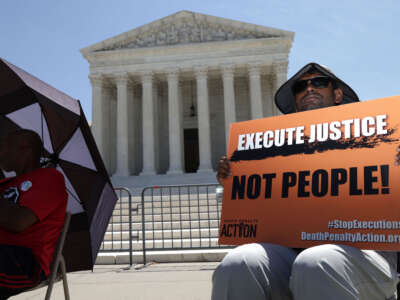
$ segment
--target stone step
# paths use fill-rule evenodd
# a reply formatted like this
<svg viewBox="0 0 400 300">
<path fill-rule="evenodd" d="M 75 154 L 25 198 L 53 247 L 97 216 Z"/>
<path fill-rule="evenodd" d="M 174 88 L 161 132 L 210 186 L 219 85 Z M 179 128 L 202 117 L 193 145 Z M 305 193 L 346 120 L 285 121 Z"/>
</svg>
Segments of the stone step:
<svg viewBox="0 0 400 300">
<path fill-rule="evenodd" d="M 140 194 L 135 194 L 131 193 L 131 198 L 134 199 L 145 197 L 158 196 L 163 196 L 170 195 L 174 196 L 185 195 L 194 195 L 201 194 L 199 195 L 214 194 L 220 194 L 219 185 L 179 185 L 175 186 L 167 185 L 165 186 L 158 186 L 157 188 L 153 187 L 146 187 L 145 191 L 142 190 Z M 116 195 L 120 198 L 129 198 L 129 194 L 125 192 L 120 193 L 118 191 Z"/>
<path fill-rule="evenodd" d="M 214 247 L 218 247 L 218 238 L 207 238 L 201 239 L 197 238 L 189 239 L 180 239 L 175 239 L 153 240 L 146 240 L 145 242 L 146 248 L 152 248 L 152 250 L 162 249 L 169 248 L 198 248 L 205 247 L 203 248 Z M 100 247 L 100 251 L 123 250 L 129 249 L 129 241 L 104 241 Z M 143 246 L 142 241 L 137 241 L 133 240 L 132 243 L 132 247 L 134 251 L 140 251 Z"/>
<path fill-rule="evenodd" d="M 176 206 L 183 205 L 187 206 L 190 205 L 200 203 L 200 205 L 207 205 L 207 203 L 214 203 L 221 202 L 215 195 L 211 195 L 198 198 L 197 195 L 189 198 L 187 197 L 171 197 L 171 199 L 168 197 L 164 197 L 161 199 L 155 198 L 153 199 L 149 197 L 145 199 L 144 203 L 145 207 L 157 206 L 161 206 L 161 202 L 165 206 Z M 116 202 L 116 207 L 119 207 L 119 205 L 125 206 L 129 206 L 129 198 L 121 198 Z M 143 203 L 141 199 L 135 199 L 131 202 L 133 206 Z"/>
<path fill-rule="evenodd" d="M 162 230 L 146 231 L 145 234 L 146 239 L 160 239 L 183 238 L 206 238 L 210 237 L 217 238 L 219 233 L 219 229 L 217 228 L 205 229 L 193 229 L 171 230 Z M 106 232 L 104 237 L 104 241 L 111 241 L 120 240 L 129 241 L 129 231 L 113 231 L 111 232 Z M 142 231 L 132 232 L 133 239 L 137 239 L 142 240 L 143 235 Z"/>
<path fill-rule="evenodd" d="M 206 195 L 218 195 L 222 192 L 216 185 L 204 186 L 198 186 L 194 185 L 190 186 L 182 185 L 180 186 L 161 186 L 157 188 L 146 188 L 144 192 L 140 189 L 140 193 L 131 193 L 131 199 L 135 200 L 145 198 L 158 197 L 164 197 L 168 196 L 179 197 L 189 196 L 193 197 L 199 195 L 201 196 Z M 124 192 L 122 193 L 117 193 L 118 198 L 129 198 L 129 194 Z"/>
<path fill-rule="evenodd" d="M 161 251 L 146 251 L 146 263 L 155 262 L 161 263 L 186 262 L 217 262 L 221 261 L 230 249 L 226 248 L 221 249 L 212 249 L 190 250 Z M 114 252 L 110 253 L 99 253 L 96 260 L 96 265 L 124 264 L 130 264 L 130 259 L 129 252 Z M 143 254 L 141 251 L 132 253 L 132 262 L 135 264 L 143 264 Z"/>
<path fill-rule="evenodd" d="M 144 212 L 146 216 L 147 215 L 156 214 L 171 214 L 187 213 L 191 212 L 192 213 L 199 212 L 217 211 L 217 212 L 221 211 L 222 207 L 223 206 L 214 204 L 215 205 L 201 206 L 193 206 L 187 207 L 189 206 L 175 207 L 172 208 L 168 207 L 160 207 L 146 208 Z M 120 209 L 116 208 L 113 212 L 113 216 L 118 216 L 129 215 L 129 208 L 124 208 Z M 142 214 L 142 210 L 140 209 L 137 211 L 132 211 L 132 216 L 137 216 Z"/>
<path fill-rule="evenodd" d="M 203 220 L 179 221 L 173 221 L 155 222 L 153 223 L 149 222 L 145 223 L 145 230 L 151 230 L 172 229 L 209 228 L 219 228 L 219 218 L 215 218 L 217 219 Z M 107 231 L 125 231 L 129 230 L 129 222 L 115 222 L 108 225 Z M 132 222 L 132 230 L 137 231 L 142 231 L 142 222 Z"/>
<path fill-rule="evenodd" d="M 220 215 L 220 211 L 212 211 L 208 212 L 197 212 L 177 214 L 154 214 L 145 215 L 145 222 L 156 222 L 160 221 L 162 222 L 169 221 L 179 221 L 202 220 L 215 219 L 219 219 Z M 129 215 L 124 215 L 122 216 L 112 216 L 110 220 L 112 223 L 116 222 L 121 223 L 125 222 L 129 222 Z M 131 221 L 138 222 L 142 222 L 142 214 L 134 216 Z"/>
<path fill-rule="evenodd" d="M 130 189 L 133 191 L 140 190 L 146 187 L 153 186 L 178 185 L 190 185 L 197 184 L 207 185 L 211 184 L 213 185 L 217 185 L 216 174 L 215 172 L 205 173 L 194 173 L 172 174 L 143 175 L 141 176 L 121 176 L 113 175 L 111 178 L 114 187 L 125 187 Z"/>
<path fill-rule="evenodd" d="M 194 200 L 190 201 L 186 200 L 179 201 L 173 200 L 175 201 L 151 202 L 147 202 L 144 204 L 145 210 L 156 208 L 168 208 L 173 207 L 171 208 L 188 207 L 205 207 L 213 205 L 221 206 L 222 203 L 214 199 L 206 199 L 204 200 Z M 117 201 L 114 210 L 129 209 L 129 202 L 123 202 Z M 142 205 L 139 201 L 139 203 L 132 203 L 131 205 L 132 209 L 137 209 L 141 210 Z"/>
<path fill-rule="evenodd" d="M 154 209 L 161 209 L 159 208 L 168 209 L 172 209 L 188 207 L 200 207 L 217 206 L 221 207 L 223 202 L 219 202 L 214 199 L 209 200 L 190 201 L 180 201 L 182 202 L 177 201 L 171 202 L 167 201 L 163 202 L 153 202 L 145 203 L 145 212 Z M 120 203 L 118 200 L 114 208 L 114 211 L 129 210 L 129 203 Z M 141 211 L 142 207 L 142 203 L 132 203 L 131 205 L 132 211 Z"/>
<path fill-rule="evenodd" d="M 152 194 L 151 189 L 147 189 L 143 195 L 143 189 L 141 188 L 134 188 L 134 190 L 131 190 L 131 198 L 133 202 L 141 202 L 142 194 L 146 201 L 152 197 L 158 197 L 155 199 L 160 199 L 161 195 L 166 196 L 170 195 L 174 199 L 181 197 L 189 197 L 186 195 L 190 195 L 190 197 L 194 197 L 198 195 L 202 198 L 204 194 L 210 196 L 214 195 L 217 199 L 221 200 L 223 192 L 223 187 L 218 184 L 212 184 L 207 187 L 203 186 L 198 187 L 196 186 L 180 185 L 179 189 L 175 188 L 171 188 L 168 186 L 160 186 L 154 189 Z M 117 191 L 117 196 L 125 200 L 122 201 L 128 201 L 129 195 L 125 192 L 121 193 Z"/>
</svg>

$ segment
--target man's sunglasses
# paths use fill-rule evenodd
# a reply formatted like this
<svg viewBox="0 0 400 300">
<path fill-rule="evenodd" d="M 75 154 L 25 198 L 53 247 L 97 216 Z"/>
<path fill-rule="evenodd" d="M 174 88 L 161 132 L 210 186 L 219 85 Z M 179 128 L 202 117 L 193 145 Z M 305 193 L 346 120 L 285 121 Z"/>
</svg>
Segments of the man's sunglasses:
<svg viewBox="0 0 400 300">
<path fill-rule="evenodd" d="M 321 88 L 326 88 L 328 87 L 330 82 L 332 82 L 331 78 L 326 76 L 318 76 L 320 77 L 316 77 L 304 80 L 300 80 L 294 83 L 292 87 L 292 90 L 293 94 L 297 94 L 304 91 L 307 87 L 309 82 L 314 88 L 323 89 Z"/>
</svg>

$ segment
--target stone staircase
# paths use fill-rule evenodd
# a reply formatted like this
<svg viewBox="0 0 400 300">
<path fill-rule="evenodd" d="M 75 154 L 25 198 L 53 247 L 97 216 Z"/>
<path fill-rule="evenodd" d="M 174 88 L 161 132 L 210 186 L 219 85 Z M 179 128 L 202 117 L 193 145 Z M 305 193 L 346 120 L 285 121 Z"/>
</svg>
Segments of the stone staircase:
<svg viewBox="0 0 400 300">
<path fill-rule="evenodd" d="M 146 262 L 189 262 L 220 261 L 225 255 L 229 249 L 218 245 L 219 222 L 221 210 L 222 188 L 216 184 L 198 185 L 183 186 L 179 188 L 159 186 L 145 189 L 144 206 L 142 208 L 140 192 L 132 197 L 132 216 L 131 229 L 133 254 L 132 259 L 134 264 L 141 264 L 143 260 L 143 235 L 145 236 Z M 97 259 L 96 264 L 122 264 L 129 263 L 130 236 L 129 231 L 129 197 L 125 194 L 121 194 L 112 216 Z"/>
</svg>

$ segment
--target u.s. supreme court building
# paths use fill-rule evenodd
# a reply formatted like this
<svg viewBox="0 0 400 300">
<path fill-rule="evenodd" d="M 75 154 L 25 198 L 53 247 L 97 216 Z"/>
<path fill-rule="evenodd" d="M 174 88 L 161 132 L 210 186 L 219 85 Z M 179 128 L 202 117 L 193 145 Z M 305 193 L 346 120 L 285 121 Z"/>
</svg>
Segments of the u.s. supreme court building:
<svg viewBox="0 0 400 300">
<path fill-rule="evenodd" d="M 293 40 L 294 32 L 272 28 L 186 11 L 182 11 L 85 48 L 80 51 L 90 64 L 90 79 L 92 87 L 92 131 L 109 173 L 119 176 L 213 172 L 220 156 L 226 153 L 226 146 L 230 123 L 276 115 L 279 113 L 273 102 L 273 94 L 287 78 L 288 56 Z"/>
</svg>

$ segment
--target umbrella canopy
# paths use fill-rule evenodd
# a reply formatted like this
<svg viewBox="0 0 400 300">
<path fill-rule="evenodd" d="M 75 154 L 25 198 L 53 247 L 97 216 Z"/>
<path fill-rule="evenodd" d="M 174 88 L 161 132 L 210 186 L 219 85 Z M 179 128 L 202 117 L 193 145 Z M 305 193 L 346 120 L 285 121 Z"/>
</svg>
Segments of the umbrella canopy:
<svg viewBox="0 0 400 300">
<path fill-rule="evenodd" d="M 68 200 L 67 209 L 72 215 L 70 227 L 65 243 L 64 250 L 68 271 L 72 271 L 92 269 L 107 226 L 116 202 L 117 198 L 79 102 L 38 79 L 3 59 L 0 58 L 0 138 L 4 137 L 10 132 L 20 128 L 33 130 L 41 136 L 44 146 L 43 160 L 51 161 L 64 176 L 68 193 Z"/>
</svg>

